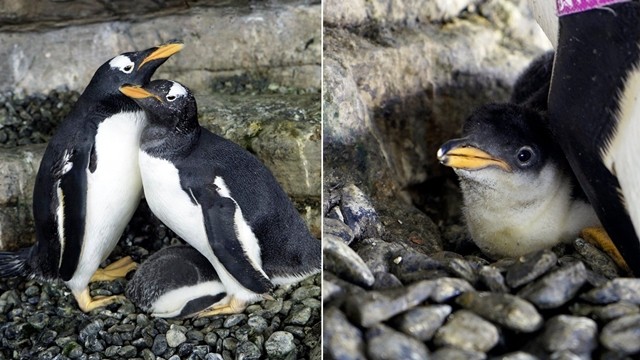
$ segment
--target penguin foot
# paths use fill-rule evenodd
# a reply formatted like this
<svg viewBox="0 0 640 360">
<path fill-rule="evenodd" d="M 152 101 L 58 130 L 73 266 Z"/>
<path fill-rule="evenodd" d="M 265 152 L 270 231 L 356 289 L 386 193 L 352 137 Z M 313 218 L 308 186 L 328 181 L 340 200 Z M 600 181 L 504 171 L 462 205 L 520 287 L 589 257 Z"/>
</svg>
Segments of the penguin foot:
<svg viewBox="0 0 640 360">
<path fill-rule="evenodd" d="M 591 244 L 599 248 L 607 254 L 616 264 L 620 268 L 628 274 L 632 276 L 632 271 L 606 232 L 603 227 L 597 226 L 599 227 L 588 227 L 583 229 L 580 234 L 580 237 Z"/>
<path fill-rule="evenodd" d="M 125 297 L 121 295 L 108 296 L 94 299 L 90 295 L 89 289 L 85 288 L 80 294 L 73 292 L 77 302 L 81 310 L 86 313 L 98 308 L 107 306 L 114 303 L 121 303 L 124 301 Z"/>
<path fill-rule="evenodd" d="M 134 262 L 130 256 L 126 256 L 110 264 L 102 269 L 98 269 L 91 278 L 89 282 L 104 281 L 111 281 L 120 278 L 124 278 L 131 271 L 137 268 L 138 264 Z"/>
<path fill-rule="evenodd" d="M 240 313 L 244 311 L 248 305 L 248 301 L 238 300 L 235 296 L 230 296 L 227 301 L 223 300 L 215 304 L 209 308 L 202 311 L 196 314 L 196 318 L 208 317 L 211 316 L 229 314 L 235 314 Z"/>
</svg>

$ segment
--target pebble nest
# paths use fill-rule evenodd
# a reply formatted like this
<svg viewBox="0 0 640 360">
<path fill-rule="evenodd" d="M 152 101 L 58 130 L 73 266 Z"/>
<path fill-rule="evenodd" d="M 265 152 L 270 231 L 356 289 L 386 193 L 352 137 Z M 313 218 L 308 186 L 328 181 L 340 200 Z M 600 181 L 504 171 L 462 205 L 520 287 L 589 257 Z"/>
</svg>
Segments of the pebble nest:
<svg viewBox="0 0 640 360">
<path fill-rule="evenodd" d="M 79 310 L 74 298 L 62 282 L 46 283 L 20 278 L 0 279 L 0 359 L 186 359 L 320 359 L 321 305 L 320 274 L 293 285 L 277 287 L 272 294 L 275 299 L 252 304 L 241 314 L 195 319 L 166 319 L 154 318 L 138 309 L 129 300 L 84 314 Z M 62 90 L 43 95 L 0 94 L 0 146 L 9 148 L 18 145 L 46 142 L 67 114 L 80 94 Z M 152 215 L 143 200 L 115 250 L 102 266 L 128 255 L 140 264 L 152 253 L 164 247 L 181 243 L 180 239 Z M 127 279 L 131 278 L 133 272 L 124 279 L 90 284 L 91 296 L 124 295 Z"/>
<path fill-rule="evenodd" d="M 540 251 L 515 259 L 490 260 L 470 243 L 459 217 L 441 222 L 440 231 L 445 251 L 426 253 L 401 243 L 385 241 L 385 229 L 370 199 L 355 185 L 333 188 L 325 199 L 323 297 L 323 346 L 325 359 L 623 359 L 635 357 L 640 351 L 640 279 L 620 277 L 618 268 L 603 252 L 578 237 L 571 243 Z M 456 195 L 441 195 L 449 201 Z"/>
</svg>

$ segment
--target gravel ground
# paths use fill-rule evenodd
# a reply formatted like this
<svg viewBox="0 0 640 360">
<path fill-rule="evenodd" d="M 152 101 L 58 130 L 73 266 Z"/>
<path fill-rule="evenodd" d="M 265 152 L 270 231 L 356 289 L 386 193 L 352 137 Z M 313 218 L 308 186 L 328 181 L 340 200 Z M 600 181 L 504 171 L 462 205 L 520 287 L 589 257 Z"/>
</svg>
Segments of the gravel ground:
<svg viewBox="0 0 640 360">
<path fill-rule="evenodd" d="M 0 279 L 0 359 L 99 359 L 103 358 L 124 359 L 257 359 L 262 358 L 285 359 L 320 359 L 320 326 L 320 274 L 291 286 L 277 288 L 273 294 L 275 301 L 264 301 L 250 306 L 241 314 L 193 320 L 168 320 L 153 318 L 139 310 L 129 301 L 85 314 L 81 312 L 67 288 L 61 283 L 40 283 L 34 280 L 16 279 Z M 60 89 L 45 95 L 0 94 L 0 146 L 9 148 L 18 145 L 46 142 L 67 114 L 80 94 Z M 103 266 L 128 254 L 140 263 L 160 248 L 182 242 L 153 216 L 143 201 L 126 230 L 119 244 Z M 223 93 L 285 93 L 305 90 L 286 89 L 264 82 L 252 83 L 249 79 L 232 77 L 213 85 L 212 91 Z M 91 296 L 124 294 L 127 279 L 117 281 L 92 283 Z"/>
<path fill-rule="evenodd" d="M 284 359 L 320 359 L 320 274 L 292 286 L 277 288 L 274 292 L 275 301 L 265 301 L 249 306 L 244 313 L 200 319 L 168 320 L 151 317 L 138 309 L 129 301 L 85 314 L 78 309 L 75 301 L 63 284 L 42 284 L 34 280 L 12 279 L 0 279 L 0 359 L 99 359 L 103 358 L 122 359 L 257 359 L 261 358 Z M 112 261 L 129 254 L 137 261 L 142 261 L 158 249 L 180 242 L 173 233 L 156 220 L 143 201 L 118 246 L 107 261 Z M 123 294 L 128 280 L 122 279 L 118 281 L 91 283 L 91 296 Z"/>
<path fill-rule="evenodd" d="M 491 260 L 482 255 L 469 241 L 458 216 L 440 220 L 440 230 L 446 250 L 427 254 L 397 242 L 387 242 L 378 217 L 367 198 L 352 196 L 353 185 L 334 189 L 325 201 L 324 209 L 328 209 L 324 227 L 325 255 L 323 280 L 324 330 L 323 340 L 324 356 L 329 359 L 521 359 L 625 359 L 637 356 L 640 349 L 640 279 L 619 277 L 618 270 L 608 257 L 578 237 L 573 243 L 542 251 L 516 259 Z M 456 195 L 440 194 L 451 205 Z M 452 214 L 448 209 L 432 209 L 433 213 Z M 367 237 L 367 233 L 382 233 L 377 237 Z"/>
</svg>

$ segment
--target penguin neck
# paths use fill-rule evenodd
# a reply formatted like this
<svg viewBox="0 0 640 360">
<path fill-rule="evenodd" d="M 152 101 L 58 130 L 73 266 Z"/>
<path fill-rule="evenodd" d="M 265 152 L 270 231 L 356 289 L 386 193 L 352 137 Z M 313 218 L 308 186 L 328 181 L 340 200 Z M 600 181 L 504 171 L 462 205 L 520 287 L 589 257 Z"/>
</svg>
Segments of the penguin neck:
<svg viewBox="0 0 640 360">
<path fill-rule="evenodd" d="M 141 137 L 140 149 L 150 156 L 165 159 L 169 161 L 185 157 L 191 153 L 197 144 L 201 133 L 201 127 L 199 126 L 189 130 L 181 129 L 169 129 L 164 126 L 153 124 L 148 124 L 143 131 Z"/>
</svg>

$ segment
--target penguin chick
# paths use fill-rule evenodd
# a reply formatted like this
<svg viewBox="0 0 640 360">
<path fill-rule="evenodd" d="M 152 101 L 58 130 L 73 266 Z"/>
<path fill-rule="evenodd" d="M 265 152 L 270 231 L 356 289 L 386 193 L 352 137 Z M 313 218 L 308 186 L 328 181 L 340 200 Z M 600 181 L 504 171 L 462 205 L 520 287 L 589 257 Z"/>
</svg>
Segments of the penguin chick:
<svg viewBox="0 0 640 360">
<path fill-rule="evenodd" d="M 139 157 L 144 193 L 150 208 L 159 219 L 206 257 L 213 266 L 224 285 L 227 296 L 204 315 L 240 312 L 251 302 L 261 299 L 277 284 L 294 282 L 320 271 L 321 243 L 310 234 L 305 224 L 286 194 L 266 167 L 250 153 L 236 144 L 210 132 L 198 125 L 196 101 L 192 93 L 179 83 L 166 80 L 156 80 L 143 87 L 124 86 L 121 91 L 135 100 L 147 112 L 148 124 L 142 132 Z M 232 209 L 233 217 L 226 213 Z"/>
<path fill-rule="evenodd" d="M 164 248 L 150 256 L 136 271 L 133 277 L 128 283 L 126 289 L 126 296 L 141 309 L 147 312 L 151 312 L 153 316 L 169 318 L 178 317 L 190 317 L 206 309 L 222 299 L 226 296 L 224 287 L 213 267 L 205 257 L 189 245 L 178 245 Z"/>
<path fill-rule="evenodd" d="M 36 242 L 32 247 L 13 253 L 0 253 L 0 276 L 32 276 L 46 281 L 61 278 L 70 289 L 81 309 L 85 312 L 121 300 L 119 296 L 91 299 L 88 286 L 89 281 L 112 279 L 123 276 L 136 265 L 129 257 L 119 260 L 103 270 L 97 271 L 100 263 L 111 253 L 141 198 L 142 190 L 137 158 L 140 135 L 145 122 L 144 112 L 130 99 L 119 92 L 119 87 L 126 83 L 143 84 L 148 82 L 155 71 L 169 57 L 182 49 L 182 43 L 169 43 L 141 51 L 122 53 L 99 67 L 70 113 L 52 137 L 45 151 L 35 182 L 33 202 Z"/>
<path fill-rule="evenodd" d="M 465 122 L 463 128 L 463 138 L 447 141 L 438 151 L 437 156 L 441 163 L 454 169 L 459 178 L 464 202 L 463 212 L 471 237 L 482 251 L 492 257 L 514 257 L 571 240 L 585 227 L 599 225 L 595 212 L 581 193 L 574 190 L 578 186 L 558 145 L 554 143 L 544 125 L 544 119 L 540 113 L 517 104 L 490 104 L 478 108 Z"/>
</svg>

